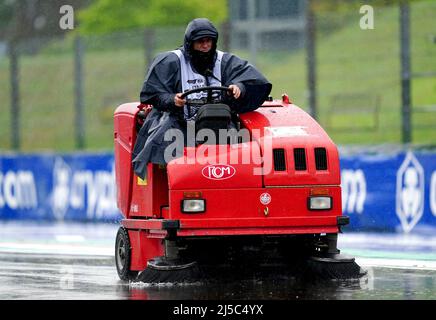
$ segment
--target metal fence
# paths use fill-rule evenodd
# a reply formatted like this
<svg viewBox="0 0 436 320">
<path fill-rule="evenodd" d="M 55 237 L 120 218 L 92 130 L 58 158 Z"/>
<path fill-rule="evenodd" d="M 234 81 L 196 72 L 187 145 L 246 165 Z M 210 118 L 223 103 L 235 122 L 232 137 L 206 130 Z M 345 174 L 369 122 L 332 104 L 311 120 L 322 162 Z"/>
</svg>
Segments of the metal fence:
<svg viewBox="0 0 436 320">
<path fill-rule="evenodd" d="M 0 58 L 0 99 L 2 103 L 0 121 L 0 149 L 14 149 L 14 141 L 19 133 L 19 149 L 23 151 L 44 150 L 53 150 L 66 151 L 76 149 L 108 150 L 112 148 L 113 126 L 113 110 L 121 103 L 139 100 L 139 93 L 146 71 L 144 30 L 97 36 L 77 37 L 73 36 L 61 39 L 37 39 L 32 42 L 19 43 L 16 48 L 17 54 L 16 66 L 12 69 L 8 54 Z M 182 42 L 173 35 L 183 34 L 185 28 L 170 28 L 157 31 L 156 36 L 156 50 L 172 50 Z M 13 78 L 11 70 L 14 71 L 19 92 L 13 93 Z M 13 121 L 14 113 L 19 121 Z"/>
<path fill-rule="evenodd" d="M 0 45 L 0 150 L 38 151 L 43 150 L 67 151 L 75 149 L 112 150 L 113 110 L 121 103 L 138 100 L 149 57 L 161 51 L 174 49 L 182 43 L 185 27 L 157 28 L 150 37 L 143 29 L 104 35 L 83 37 L 79 40 L 72 34 L 64 38 L 38 39 L 19 43 L 16 47 L 17 59 L 10 59 L 9 46 Z M 374 29 L 362 30 L 359 25 L 362 15 L 357 6 L 334 12 L 315 11 L 314 75 L 316 92 L 310 92 L 308 82 L 308 63 L 306 46 L 295 40 L 295 35 L 284 33 L 282 37 L 267 32 L 261 36 L 247 38 L 257 40 L 255 57 L 249 43 L 239 43 L 241 35 L 232 39 L 230 50 L 256 65 L 273 84 L 272 97 L 279 98 L 285 91 L 297 105 L 310 112 L 309 96 L 316 93 L 317 117 L 321 124 L 338 144 L 374 144 L 402 142 L 402 91 L 400 29 L 400 12 L 398 6 L 374 7 Z M 412 144 L 433 144 L 436 140 L 436 15 L 436 3 L 432 1 L 418 1 L 410 5 L 411 106 Z M 222 48 L 222 37 L 218 46 Z M 268 24 L 263 20 L 260 26 Z"/>
<path fill-rule="evenodd" d="M 422 1 L 410 5 L 408 35 L 410 44 L 410 71 L 405 70 L 407 62 L 400 56 L 405 54 L 404 49 L 406 35 L 401 33 L 402 20 L 399 6 L 374 8 L 374 29 L 361 29 L 359 23 L 360 17 L 358 9 L 341 12 L 326 12 L 317 14 L 318 27 L 317 32 L 317 72 L 318 80 L 317 91 L 319 95 L 319 117 L 322 124 L 327 125 L 327 129 L 332 136 L 343 143 L 365 142 L 370 143 L 382 143 L 386 142 L 401 143 L 407 134 L 404 130 L 403 123 L 406 116 L 404 95 L 410 94 L 410 116 L 411 120 L 410 142 L 418 144 L 434 144 L 436 136 L 436 46 L 434 39 L 436 32 L 436 3 L 431 1 Z M 344 21 L 335 32 L 325 30 L 322 25 L 330 22 Z M 408 92 L 406 81 L 410 81 L 411 92 Z M 425 71 L 427 77 L 418 79 Z"/>
</svg>

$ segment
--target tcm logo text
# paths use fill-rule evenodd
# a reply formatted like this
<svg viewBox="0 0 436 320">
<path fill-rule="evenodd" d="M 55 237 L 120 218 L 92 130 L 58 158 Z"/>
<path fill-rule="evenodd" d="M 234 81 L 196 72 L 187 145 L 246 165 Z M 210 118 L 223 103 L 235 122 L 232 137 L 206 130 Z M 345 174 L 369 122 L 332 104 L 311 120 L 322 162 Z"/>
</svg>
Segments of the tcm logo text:
<svg viewBox="0 0 436 320">
<path fill-rule="evenodd" d="M 234 167 L 227 165 L 211 165 L 204 167 L 202 171 L 202 175 L 207 178 L 213 180 L 222 180 L 230 178 L 236 173 L 236 171 Z"/>
</svg>

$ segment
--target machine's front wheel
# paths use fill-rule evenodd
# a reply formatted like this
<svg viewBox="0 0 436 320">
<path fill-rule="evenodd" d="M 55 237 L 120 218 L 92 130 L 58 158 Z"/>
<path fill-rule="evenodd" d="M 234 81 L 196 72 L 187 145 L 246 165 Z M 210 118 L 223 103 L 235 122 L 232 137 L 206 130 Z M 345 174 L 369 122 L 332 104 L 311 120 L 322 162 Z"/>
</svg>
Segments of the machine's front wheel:
<svg viewBox="0 0 436 320">
<path fill-rule="evenodd" d="M 131 253 L 131 249 L 129 237 L 127 230 L 123 227 L 120 227 L 117 234 L 116 238 L 115 249 L 115 261 L 118 274 L 121 280 L 127 281 L 132 280 L 136 278 L 138 273 L 137 271 L 130 271 Z"/>
</svg>

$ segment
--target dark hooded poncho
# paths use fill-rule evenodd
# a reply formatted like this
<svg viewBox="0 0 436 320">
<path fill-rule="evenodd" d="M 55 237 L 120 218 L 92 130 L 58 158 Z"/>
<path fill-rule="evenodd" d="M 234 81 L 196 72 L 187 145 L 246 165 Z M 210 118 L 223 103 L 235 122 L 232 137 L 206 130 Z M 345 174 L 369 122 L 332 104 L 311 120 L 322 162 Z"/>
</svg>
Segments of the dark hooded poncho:
<svg viewBox="0 0 436 320">
<path fill-rule="evenodd" d="M 139 132 L 132 155 L 134 171 L 143 180 L 146 176 L 146 168 L 148 163 L 166 164 L 164 157 L 165 148 L 173 142 L 164 140 L 165 133 L 168 129 L 175 128 L 185 132 L 186 128 L 183 118 L 183 108 L 175 107 L 174 98 L 176 93 L 182 92 L 180 59 L 173 52 L 166 52 L 158 55 L 152 63 L 149 69 L 140 94 L 140 101 L 144 104 L 152 104 L 153 108 Z M 229 53 L 224 53 L 221 64 L 221 86 L 228 86 L 236 83 L 241 89 L 241 95 L 238 100 L 233 100 L 228 103 L 235 113 L 243 113 L 255 110 L 266 100 L 271 90 L 272 86 L 268 81 L 254 66 L 234 55 Z M 191 47 L 193 41 L 206 36 L 210 37 L 214 40 L 212 50 L 215 50 L 218 33 L 212 23 L 208 19 L 198 18 L 189 23 L 185 33 L 184 45 L 180 49 L 188 60 L 192 62 Z M 175 158 L 182 155 L 174 155 Z"/>
</svg>

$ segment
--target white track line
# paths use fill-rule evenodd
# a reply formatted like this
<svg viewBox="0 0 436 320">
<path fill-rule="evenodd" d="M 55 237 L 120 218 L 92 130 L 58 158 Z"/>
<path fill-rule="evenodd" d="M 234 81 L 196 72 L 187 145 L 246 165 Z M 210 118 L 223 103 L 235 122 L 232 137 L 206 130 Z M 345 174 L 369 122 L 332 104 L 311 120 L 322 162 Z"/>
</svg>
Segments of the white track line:
<svg viewBox="0 0 436 320">
<path fill-rule="evenodd" d="M 0 252 L 5 253 L 32 253 L 62 255 L 79 255 L 102 256 L 114 256 L 114 250 L 112 247 L 104 246 L 91 246 L 79 245 L 57 244 L 40 244 L 22 243 L 6 242 L 2 242 L 0 245 Z"/>
<path fill-rule="evenodd" d="M 422 260 L 415 260 L 395 259 L 373 258 L 356 257 L 355 260 L 361 267 L 370 267 L 393 268 L 408 269 L 419 270 L 436 270 L 436 261 Z"/>
</svg>

